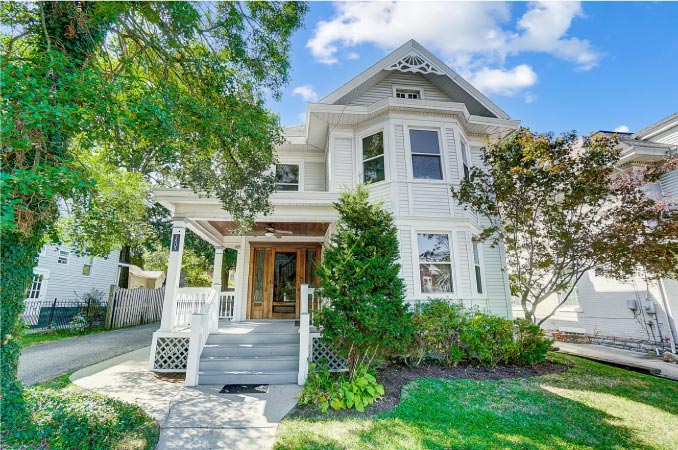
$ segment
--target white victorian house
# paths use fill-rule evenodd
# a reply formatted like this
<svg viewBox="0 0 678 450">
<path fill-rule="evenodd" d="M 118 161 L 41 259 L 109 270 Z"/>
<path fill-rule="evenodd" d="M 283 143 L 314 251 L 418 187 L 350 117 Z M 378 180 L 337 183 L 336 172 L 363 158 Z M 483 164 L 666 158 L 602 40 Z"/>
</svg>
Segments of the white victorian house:
<svg viewBox="0 0 678 450">
<path fill-rule="evenodd" d="M 319 306 L 312 294 L 317 281 L 314 268 L 322 256 L 323 245 L 329 242 L 338 215 L 333 206 L 343 190 L 367 181 L 371 199 L 393 213 L 399 234 L 402 276 L 407 286 L 407 300 L 414 303 L 431 298 L 444 298 L 511 318 L 511 303 L 502 248 L 474 242 L 472 237 L 481 230 L 480 218 L 458 206 L 450 194 L 450 187 L 456 186 L 471 166 L 481 164 L 480 149 L 486 138 L 505 135 L 520 125 L 475 88 L 417 42 L 411 40 L 317 103 L 307 105 L 305 125 L 286 129 L 286 142 L 277 149 L 278 190 L 271 197 L 274 213 L 258 219 L 250 235 L 234 234 L 235 224 L 216 198 L 201 198 L 189 190 L 156 189 L 155 198 L 173 213 L 174 223 L 161 328 L 154 334 L 150 366 L 153 371 L 187 370 L 186 384 L 267 383 L 305 382 L 307 362 L 329 354 L 313 328 L 309 328 L 309 310 Z M 215 273 L 219 275 L 224 247 L 236 249 L 238 253 L 234 291 L 222 291 L 218 277 L 211 289 L 177 287 L 186 227 L 215 246 Z"/>
</svg>

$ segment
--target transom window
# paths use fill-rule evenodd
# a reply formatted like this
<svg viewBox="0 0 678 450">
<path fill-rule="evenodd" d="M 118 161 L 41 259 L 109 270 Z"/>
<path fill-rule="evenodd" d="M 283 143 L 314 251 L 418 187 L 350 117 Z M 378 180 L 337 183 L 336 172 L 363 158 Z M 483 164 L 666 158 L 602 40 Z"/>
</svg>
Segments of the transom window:
<svg viewBox="0 0 678 450">
<path fill-rule="evenodd" d="M 417 235 L 417 240 L 419 257 L 420 284 L 422 293 L 453 293 L 452 268 L 452 264 L 450 255 L 449 234 L 434 234 L 422 233 Z"/>
<path fill-rule="evenodd" d="M 363 182 L 377 182 L 385 180 L 384 157 L 384 148 L 383 131 L 381 131 L 375 134 L 362 138 L 363 162 Z"/>
<path fill-rule="evenodd" d="M 63 250 L 59 250 L 57 262 L 59 264 L 67 265 L 69 261 L 70 255 L 70 251 Z"/>
<path fill-rule="evenodd" d="M 479 295 L 483 293 L 482 272 L 481 268 L 480 259 L 479 243 L 474 239 L 472 241 L 472 248 L 474 265 L 475 271 L 476 287 L 476 291 Z"/>
<path fill-rule="evenodd" d="M 411 152 L 412 157 L 413 177 L 417 179 L 424 179 L 443 180 L 442 173 L 441 155 L 438 135 L 438 131 L 410 129 L 409 131 Z"/>
<path fill-rule="evenodd" d="M 90 276 L 91 274 L 92 267 L 93 263 L 93 257 L 89 256 L 88 256 L 83 264 L 82 275 L 86 276 Z"/>
<path fill-rule="evenodd" d="M 396 88 L 395 93 L 396 98 L 409 99 L 420 99 L 421 95 L 420 90 L 416 89 L 404 89 Z"/>
<path fill-rule="evenodd" d="M 276 191 L 299 191 L 299 165 L 295 164 L 276 164 Z"/>
<path fill-rule="evenodd" d="M 44 280 L 44 275 L 40 274 L 34 274 L 28 295 L 28 299 L 36 299 L 40 298 L 40 296 Z"/>
<path fill-rule="evenodd" d="M 467 181 L 470 180 L 470 160 L 466 143 L 463 141 L 461 141 L 462 164 L 463 164 L 464 177 Z"/>
</svg>

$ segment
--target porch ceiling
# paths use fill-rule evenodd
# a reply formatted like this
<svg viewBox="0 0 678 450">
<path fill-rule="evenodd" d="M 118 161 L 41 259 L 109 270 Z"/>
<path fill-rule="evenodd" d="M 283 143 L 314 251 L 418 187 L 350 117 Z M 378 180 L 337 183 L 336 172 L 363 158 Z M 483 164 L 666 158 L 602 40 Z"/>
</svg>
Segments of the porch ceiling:
<svg viewBox="0 0 678 450">
<path fill-rule="evenodd" d="M 247 235 L 258 235 L 266 230 L 269 225 L 273 226 L 277 230 L 283 230 L 292 232 L 292 234 L 287 236 L 302 236 L 321 237 L 326 234 L 329 223 L 323 222 L 256 222 L 253 226 L 252 231 Z M 206 221 L 197 221 L 207 225 L 220 233 L 224 237 L 239 236 L 236 231 L 238 225 L 232 221 L 223 221 L 210 220 Z"/>
</svg>

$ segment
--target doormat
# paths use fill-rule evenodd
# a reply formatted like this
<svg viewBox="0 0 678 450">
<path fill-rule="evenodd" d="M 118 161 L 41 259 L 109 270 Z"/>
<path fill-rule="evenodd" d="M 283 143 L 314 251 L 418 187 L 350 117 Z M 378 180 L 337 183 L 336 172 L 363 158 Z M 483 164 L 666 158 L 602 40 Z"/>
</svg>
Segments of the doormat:
<svg viewBox="0 0 678 450">
<path fill-rule="evenodd" d="M 268 393 L 269 385 L 265 384 L 226 384 L 220 391 L 219 393 L 230 394 L 247 394 L 264 393 Z"/>
</svg>

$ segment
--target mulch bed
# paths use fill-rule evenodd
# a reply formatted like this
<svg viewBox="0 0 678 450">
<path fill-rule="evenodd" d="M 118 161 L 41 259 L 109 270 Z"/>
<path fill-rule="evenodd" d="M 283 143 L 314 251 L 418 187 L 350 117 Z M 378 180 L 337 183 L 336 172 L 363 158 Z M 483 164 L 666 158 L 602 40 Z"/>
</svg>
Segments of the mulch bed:
<svg viewBox="0 0 678 450">
<path fill-rule="evenodd" d="M 459 366 L 451 367 L 432 365 L 409 366 L 404 364 L 390 364 L 377 370 L 376 379 L 385 386 L 385 395 L 368 408 L 364 414 L 353 409 L 336 411 L 331 409 L 325 414 L 321 413 L 315 405 L 298 405 L 289 413 L 287 417 L 312 418 L 330 418 L 367 417 L 390 411 L 398 405 L 403 387 L 411 381 L 422 378 L 431 378 L 451 380 L 456 379 L 467 379 L 481 381 L 486 381 L 516 378 L 524 378 L 563 372 L 568 369 L 567 365 L 546 361 L 532 367 L 512 366 L 501 366 L 493 368 L 485 367 Z"/>
</svg>

